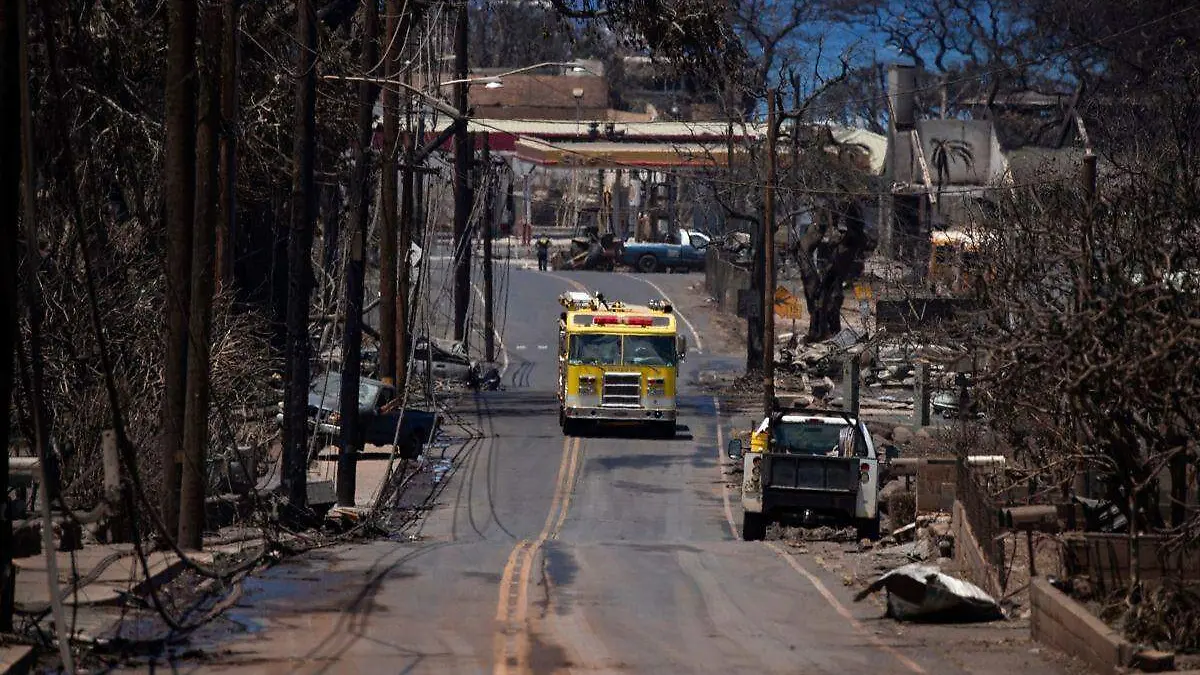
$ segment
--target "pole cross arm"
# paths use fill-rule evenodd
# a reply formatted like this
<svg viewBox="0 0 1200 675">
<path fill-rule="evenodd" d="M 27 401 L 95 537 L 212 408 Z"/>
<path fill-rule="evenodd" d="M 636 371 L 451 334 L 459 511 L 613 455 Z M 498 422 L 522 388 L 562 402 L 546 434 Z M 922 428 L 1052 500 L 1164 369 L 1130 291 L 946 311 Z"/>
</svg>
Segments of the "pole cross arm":
<svg viewBox="0 0 1200 675">
<path fill-rule="evenodd" d="M 467 118 L 461 117 L 456 119 L 436 136 L 436 137 L 416 151 L 409 162 L 410 164 L 417 165 L 423 164 L 426 159 L 435 151 L 453 137 L 459 129 L 467 124 Z"/>
</svg>

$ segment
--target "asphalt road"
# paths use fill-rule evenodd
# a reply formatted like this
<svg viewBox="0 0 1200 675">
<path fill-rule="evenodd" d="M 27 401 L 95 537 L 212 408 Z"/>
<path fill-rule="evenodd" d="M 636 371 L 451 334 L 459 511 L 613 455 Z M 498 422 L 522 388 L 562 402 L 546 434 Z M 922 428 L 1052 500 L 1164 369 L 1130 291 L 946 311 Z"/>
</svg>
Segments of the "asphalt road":
<svg viewBox="0 0 1200 675">
<path fill-rule="evenodd" d="M 714 400 L 691 386 L 683 387 L 679 436 L 671 442 L 627 435 L 563 439 L 556 418 L 554 351 L 558 293 L 584 287 L 639 303 L 659 294 L 647 282 L 679 295 L 699 276 L 550 273 L 513 270 L 503 339 L 506 389 L 469 398 L 463 411 L 485 432 L 485 438 L 462 449 L 440 500 L 417 530 L 374 543 L 313 553 L 275 567 L 247 586 L 245 597 L 229 617 L 221 654 L 203 661 L 175 665 L 184 672 L 293 673 L 541 673 L 596 672 L 683 673 L 968 673 L 1055 672 L 1025 650 L 999 658 L 963 659 L 957 645 L 907 633 L 867 603 L 852 604 L 849 590 L 810 559 L 776 544 L 740 542 L 718 452 L 723 433 Z M 701 369 L 739 361 L 718 349 L 705 317 L 698 314 L 685 323 L 692 353 L 683 368 L 686 383 Z"/>
</svg>

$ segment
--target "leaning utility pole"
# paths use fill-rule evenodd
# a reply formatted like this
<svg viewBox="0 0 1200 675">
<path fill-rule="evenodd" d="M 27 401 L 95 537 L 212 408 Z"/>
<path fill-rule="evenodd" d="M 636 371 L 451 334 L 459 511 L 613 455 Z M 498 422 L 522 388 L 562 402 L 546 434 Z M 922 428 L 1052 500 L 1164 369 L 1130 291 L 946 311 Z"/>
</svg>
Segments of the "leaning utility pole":
<svg viewBox="0 0 1200 675">
<path fill-rule="evenodd" d="M 340 450 L 338 456 L 336 487 L 338 506 L 353 507 L 355 503 L 357 457 L 361 444 L 360 421 L 358 408 L 361 365 L 362 324 L 364 285 L 364 247 L 369 223 L 371 146 L 374 128 L 374 104 L 378 94 L 378 86 L 368 81 L 359 82 L 358 134 L 355 149 L 355 160 L 351 185 L 352 221 L 348 261 L 345 273 L 346 305 L 342 346 L 343 360 L 339 394 L 341 427 Z M 378 10 L 376 2 L 367 2 L 365 6 L 364 33 L 361 55 L 364 72 L 369 72 L 377 63 Z"/>
<path fill-rule="evenodd" d="M 768 96 L 767 135 L 767 172 L 764 187 L 764 200 L 762 234 L 763 275 L 762 280 L 762 367 L 764 394 L 764 414 L 771 415 L 775 396 L 774 381 L 774 366 L 775 326 L 774 317 L 775 277 L 774 243 L 775 235 L 774 210 L 774 196 L 776 177 L 776 162 L 778 90 L 769 89 Z"/>
<path fill-rule="evenodd" d="M 469 229 L 469 221 L 473 200 L 471 181 L 474 145 L 468 131 L 468 124 L 457 125 L 455 132 L 454 203 L 453 259 L 454 263 L 454 339 L 465 342 L 467 335 L 466 321 L 470 295 L 471 239 Z M 468 112 L 468 3 L 462 3 L 458 9 L 455 28 L 455 74 L 454 107 L 465 117 Z"/>
<path fill-rule="evenodd" d="M 220 6 L 210 5 L 204 8 L 199 75 L 201 100 L 197 141 L 196 183 L 194 208 L 186 386 L 186 400 L 183 430 L 183 455 L 178 536 L 178 544 L 186 550 L 201 550 L 204 525 L 207 469 L 208 419 L 210 392 L 210 344 L 212 299 L 214 291 L 214 251 L 220 211 L 219 160 L 222 19 Z"/>
<path fill-rule="evenodd" d="M 291 229 L 288 248 L 288 278 L 286 360 L 287 371 L 281 483 L 292 508 L 305 508 L 307 504 L 307 399 L 310 380 L 308 317 L 312 284 L 311 254 L 313 237 L 316 192 L 314 184 L 316 69 L 317 40 L 315 19 L 310 0 L 296 0 L 296 46 L 294 70 L 296 74 L 296 102 L 293 138 L 293 178 L 291 200 Z"/>
<path fill-rule="evenodd" d="M 169 40 L 165 76 L 165 136 L 164 201 L 167 250 L 165 285 L 167 322 L 164 374 L 165 387 L 160 438 L 163 469 L 163 519 L 167 536 L 175 537 L 178 529 L 180 484 L 182 473 L 181 455 L 186 404 L 186 382 L 188 323 L 188 303 L 190 299 L 190 269 L 192 258 L 195 178 L 195 48 L 197 3 L 187 0 L 170 0 L 168 7 Z"/>
<path fill-rule="evenodd" d="M 17 295 L 17 254 L 20 201 L 21 149 L 21 118 L 20 31 L 25 27 L 18 17 L 19 12 L 16 2 L 6 2 L 0 8 L 0 398 L 6 413 L 0 417 L 0 438 L 8 439 L 16 354 L 16 328 L 18 324 Z M 13 633 L 15 570 L 13 566 L 12 513 L 8 507 L 9 465 L 8 454 L 6 450 L 0 453 L 0 495 L 6 496 L 0 503 L 0 633 Z"/>
<path fill-rule="evenodd" d="M 490 180 L 491 174 L 490 139 L 488 134 L 484 132 L 480 163 L 481 183 L 485 191 L 484 200 L 484 208 L 482 216 L 484 294 L 484 360 L 489 363 L 495 360 L 494 308 L 493 303 L 493 206 L 495 187 Z"/>
</svg>

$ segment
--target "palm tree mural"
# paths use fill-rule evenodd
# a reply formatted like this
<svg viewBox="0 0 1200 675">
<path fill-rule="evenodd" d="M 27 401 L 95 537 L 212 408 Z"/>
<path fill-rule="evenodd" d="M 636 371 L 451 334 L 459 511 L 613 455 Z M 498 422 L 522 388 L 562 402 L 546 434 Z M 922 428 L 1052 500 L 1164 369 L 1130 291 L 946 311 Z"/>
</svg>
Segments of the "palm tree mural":
<svg viewBox="0 0 1200 675">
<path fill-rule="evenodd" d="M 973 167 L 974 157 L 972 146 L 968 143 L 961 140 L 932 138 L 930 142 L 932 147 L 931 160 L 936 171 L 938 195 L 940 199 L 944 182 L 950 178 L 950 165 L 955 162 L 961 161 L 969 171 Z"/>
</svg>

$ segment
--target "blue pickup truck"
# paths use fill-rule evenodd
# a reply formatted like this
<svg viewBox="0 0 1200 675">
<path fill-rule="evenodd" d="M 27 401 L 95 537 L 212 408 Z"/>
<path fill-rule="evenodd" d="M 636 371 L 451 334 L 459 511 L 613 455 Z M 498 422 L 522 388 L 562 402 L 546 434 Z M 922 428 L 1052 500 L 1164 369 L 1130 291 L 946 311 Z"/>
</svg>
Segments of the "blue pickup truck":
<svg viewBox="0 0 1200 675">
<path fill-rule="evenodd" d="M 680 271 L 703 270 L 705 263 L 707 246 L 711 243 L 711 239 L 705 234 L 692 230 L 680 229 L 674 233 L 669 242 L 643 242 L 629 241 L 624 243 L 620 257 L 620 262 L 637 270 L 646 273 L 662 271 Z"/>
</svg>

